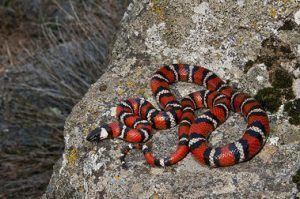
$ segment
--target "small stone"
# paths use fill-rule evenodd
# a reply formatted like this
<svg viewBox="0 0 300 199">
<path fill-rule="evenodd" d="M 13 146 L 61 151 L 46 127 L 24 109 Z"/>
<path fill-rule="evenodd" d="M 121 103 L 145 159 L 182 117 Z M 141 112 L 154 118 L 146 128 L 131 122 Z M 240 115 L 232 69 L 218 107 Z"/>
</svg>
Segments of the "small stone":
<svg viewBox="0 0 300 199">
<path fill-rule="evenodd" d="M 110 110 L 112 118 L 113 117 L 117 116 L 116 115 L 116 112 L 117 108 L 116 107 L 112 107 Z"/>
<path fill-rule="evenodd" d="M 237 3 L 239 7 L 240 5 L 240 7 L 244 6 L 245 1 L 243 0 L 238 0 Z"/>
<path fill-rule="evenodd" d="M 298 25 L 300 25 L 300 10 L 299 10 L 295 13 L 294 17 L 295 21 L 297 24 Z"/>
<path fill-rule="evenodd" d="M 278 145 L 279 137 L 270 137 L 269 139 L 270 145 L 278 146 L 276 145 Z"/>
<path fill-rule="evenodd" d="M 296 97 L 296 98 L 300 98 L 300 79 L 296 79 L 293 84 L 293 91 Z"/>
<path fill-rule="evenodd" d="M 262 82 L 264 79 L 264 77 L 259 75 L 255 78 L 260 82 Z"/>
<path fill-rule="evenodd" d="M 293 71 L 293 75 L 297 78 L 300 78 L 300 68 L 297 68 L 297 69 Z M 300 53 L 299 52 L 299 54 L 300 54 Z"/>
</svg>

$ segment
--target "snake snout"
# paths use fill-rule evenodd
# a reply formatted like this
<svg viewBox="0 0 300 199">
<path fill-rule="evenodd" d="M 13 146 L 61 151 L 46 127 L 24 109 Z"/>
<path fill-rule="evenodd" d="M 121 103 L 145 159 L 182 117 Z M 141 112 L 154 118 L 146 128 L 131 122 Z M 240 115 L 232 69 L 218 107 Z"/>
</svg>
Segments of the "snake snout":
<svg viewBox="0 0 300 199">
<path fill-rule="evenodd" d="M 90 132 L 86 138 L 86 140 L 91 142 L 92 141 L 98 141 L 100 138 L 101 132 L 101 128 L 98 128 L 94 129 L 94 130 Z"/>
<path fill-rule="evenodd" d="M 102 126 L 96 128 L 92 131 L 89 134 L 86 139 L 88 140 L 86 141 L 99 141 L 110 137 L 111 136 L 109 132 L 105 129 L 106 125 L 102 125 Z"/>
</svg>

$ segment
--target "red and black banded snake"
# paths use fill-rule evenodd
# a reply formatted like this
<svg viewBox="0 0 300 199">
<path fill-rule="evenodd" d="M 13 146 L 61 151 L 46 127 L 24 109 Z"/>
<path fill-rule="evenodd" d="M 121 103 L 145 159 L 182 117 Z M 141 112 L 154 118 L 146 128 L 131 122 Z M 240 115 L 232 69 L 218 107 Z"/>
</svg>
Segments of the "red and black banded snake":
<svg viewBox="0 0 300 199">
<path fill-rule="evenodd" d="M 119 138 L 137 145 L 129 145 L 123 149 L 123 154 L 120 158 L 123 164 L 126 154 L 133 148 L 142 148 L 146 161 L 153 166 L 169 166 L 175 164 L 184 158 L 190 152 L 201 163 L 213 167 L 220 167 L 229 166 L 249 160 L 261 150 L 268 136 L 270 128 L 267 114 L 261 105 L 253 98 L 244 93 L 235 90 L 223 81 L 215 74 L 209 70 L 203 67 L 184 64 L 174 64 L 164 66 L 154 73 L 151 79 L 150 85 L 154 96 L 162 108 L 162 111 L 158 110 L 149 102 L 142 98 L 123 100 L 117 107 L 117 116 L 120 122 L 114 122 L 102 125 L 91 131 L 87 137 L 87 141 L 99 141 L 108 138 Z M 209 145 L 208 138 L 212 131 L 213 131 L 228 118 L 229 111 L 234 111 L 239 113 L 244 117 L 247 122 L 247 126 L 242 138 L 232 143 L 219 147 L 213 147 Z M 152 137 L 152 129 L 167 129 L 175 126 L 179 124 L 178 136 L 179 140 L 176 151 L 167 158 L 155 158 L 150 148 L 145 143 Z M 170 91 L 169 86 L 179 81 L 189 82 L 204 86 L 208 90 L 198 91 L 190 94 L 179 101 L 175 97 Z M 208 110 L 195 119 L 194 111 L 203 108 L 208 108 Z"/>
</svg>

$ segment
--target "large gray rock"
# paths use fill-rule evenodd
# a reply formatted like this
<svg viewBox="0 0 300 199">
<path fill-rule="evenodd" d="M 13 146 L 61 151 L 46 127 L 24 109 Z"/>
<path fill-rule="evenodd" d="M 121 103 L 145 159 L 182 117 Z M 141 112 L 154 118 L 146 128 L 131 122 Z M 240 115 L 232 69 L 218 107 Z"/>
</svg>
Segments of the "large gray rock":
<svg viewBox="0 0 300 199">
<path fill-rule="evenodd" d="M 297 56 L 291 61 L 285 61 L 284 68 L 289 71 L 295 70 L 295 60 L 299 60 L 299 33 L 293 30 L 279 30 L 287 19 L 294 20 L 294 15 L 300 8 L 295 2 L 285 1 L 274 3 L 259 0 L 230 2 L 216 1 L 205 2 L 193 0 L 151 1 L 144 0 L 131 3 L 123 19 L 122 29 L 117 36 L 108 70 L 90 89 L 83 99 L 74 108 L 65 125 L 65 150 L 63 156 L 56 166 L 50 183 L 44 197 L 49 198 L 182 198 L 222 197 L 224 198 L 239 197 L 288 198 L 297 196 L 297 189 L 291 178 L 300 166 L 299 140 L 299 127 L 291 125 L 281 107 L 277 113 L 270 114 L 271 128 L 270 137 L 262 151 L 250 161 L 232 167 L 211 169 L 197 163 L 190 155 L 178 164 L 167 168 L 152 168 L 146 163 L 140 151 L 134 151 L 127 157 L 129 169 L 122 168 L 118 159 L 120 146 L 124 143 L 119 140 L 107 140 L 97 144 L 88 143 L 85 138 L 89 131 L 98 125 L 114 120 L 114 110 L 119 100 L 135 97 L 144 97 L 153 101 L 149 85 L 151 74 L 158 69 L 158 65 L 173 63 L 186 63 L 205 66 L 238 88 L 254 96 L 260 88 L 270 86 L 268 68 L 262 63 L 256 63 L 245 73 L 245 65 L 250 60 L 256 60 L 259 55 L 262 41 L 274 35 L 289 44 L 292 50 Z M 228 121 L 212 134 L 211 141 L 212 145 L 219 145 L 238 139 L 246 125 L 240 115 L 232 114 Z M 176 148 L 176 129 L 159 132 L 156 132 L 152 140 L 155 153 L 159 156 L 166 156 Z M 198 88 L 193 85 L 180 83 L 173 87 L 178 96 L 182 96 Z"/>
</svg>

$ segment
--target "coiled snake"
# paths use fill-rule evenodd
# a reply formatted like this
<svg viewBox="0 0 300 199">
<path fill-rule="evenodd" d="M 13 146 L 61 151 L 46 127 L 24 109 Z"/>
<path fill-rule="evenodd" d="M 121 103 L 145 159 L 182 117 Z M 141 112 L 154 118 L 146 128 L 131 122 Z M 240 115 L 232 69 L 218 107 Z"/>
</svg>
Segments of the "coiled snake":
<svg viewBox="0 0 300 199">
<path fill-rule="evenodd" d="M 253 98 L 244 93 L 238 92 L 224 82 L 215 74 L 209 70 L 203 67 L 184 64 L 174 64 L 161 67 L 151 78 L 151 89 L 156 99 L 162 107 L 163 111 L 158 110 L 149 102 L 142 98 L 123 100 L 117 107 L 117 116 L 120 122 L 114 122 L 102 125 L 91 131 L 87 137 L 87 141 L 99 141 L 108 138 L 119 138 L 132 143 L 139 143 L 135 145 L 129 145 L 123 149 L 123 154 L 121 158 L 123 165 L 126 154 L 133 148 L 142 148 L 146 161 L 153 166 L 169 166 L 175 164 L 182 159 L 190 152 L 201 163 L 213 167 L 222 167 L 232 165 L 249 160 L 259 152 L 263 146 L 269 133 L 270 128 L 267 114 L 260 104 Z M 209 145 L 208 138 L 212 131 L 213 131 L 227 119 L 230 110 L 240 113 L 244 117 L 247 122 L 247 126 L 242 138 L 232 143 L 218 147 L 213 147 Z M 158 129 L 167 129 L 175 126 L 179 124 L 178 136 L 179 140 L 176 151 L 168 157 L 161 159 L 155 157 L 146 143 L 151 137 L 153 128 Z M 204 86 L 208 90 L 198 91 L 190 94 L 179 101 L 175 97 L 169 89 L 170 85 L 179 81 L 189 82 Z M 195 118 L 194 111 L 202 108 L 207 108 L 209 109 L 197 118 Z"/>
</svg>

